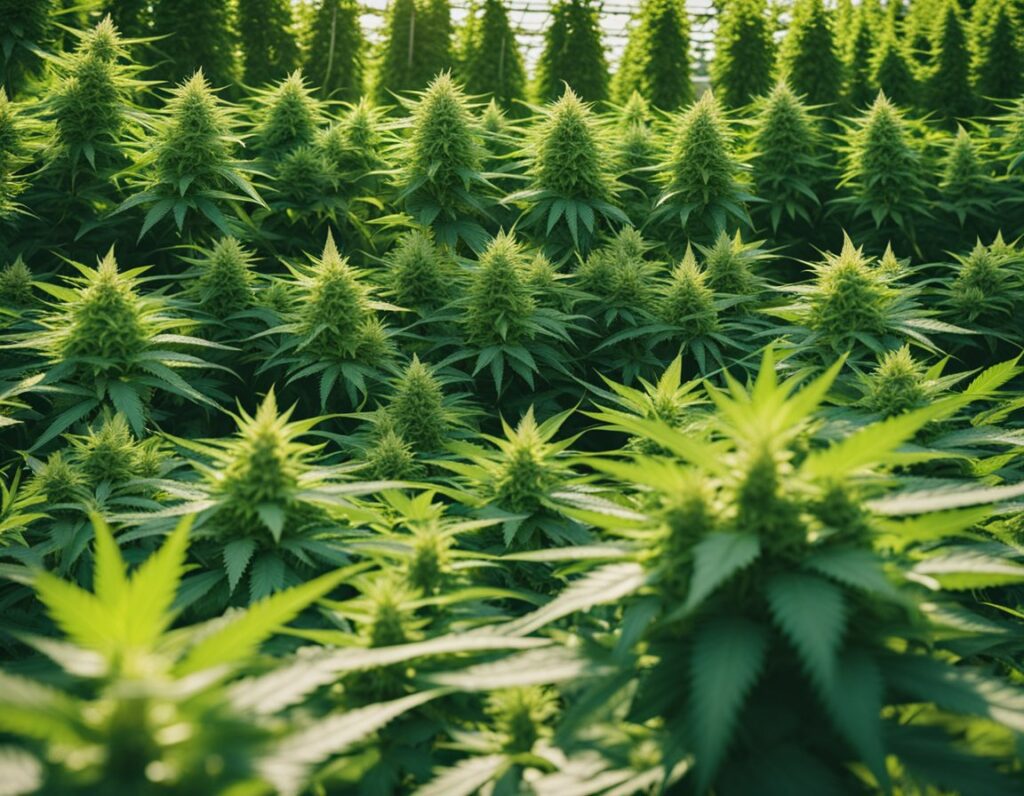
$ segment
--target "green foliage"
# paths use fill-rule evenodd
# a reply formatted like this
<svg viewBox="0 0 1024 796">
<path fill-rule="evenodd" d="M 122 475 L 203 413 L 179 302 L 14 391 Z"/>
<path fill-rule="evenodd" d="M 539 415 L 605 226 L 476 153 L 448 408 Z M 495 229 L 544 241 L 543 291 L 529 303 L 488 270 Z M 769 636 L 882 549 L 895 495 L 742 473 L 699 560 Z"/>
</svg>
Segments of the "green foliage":
<svg viewBox="0 0 1024 796">
<path fill-rule="evenodd" d="M 665 188 L 658 198 L 653 219 L 676 225 L 678 230 L 707 235 L 736 225 L 750 223 L 744 202 L 750 198 L 744 191 L 740 178 L 741 166 L 731 157 L 732 133 L 721 107 L 711 92 L 706 92 L 698 102 L 672 119 L 673 129 L 668 159 L 660 165 L 660 176 Z"/>
<path fill-rule="evenodd" d="M 20 205 L 16 202 L 17 198 L 27 187 L 20 173 L 31 160 L 26 139 L 27 126 L 19 117 L 19 107 L 8 98 L 5 90 L 0 87 L 0 220 L 4 220 L 20 211 Z"/>
<path fill-rule="evenodd" d="M 553 254 L 564 257 L 570 246 L 587 252 L 598 232 L 614 224 L 628 223 L 626 216 L 613 204 L 617 188 L 611 176 L 608 148 L 592 109 L 567 87 L 560 99 L 546 107 L 541 122 L 534 127 L 532 139 L 523 152 L 531 187 L 506 197 L 506 202 L 518 201 L 524 205 L 524 224 L 531 229 L 543 230 Z"/>
<path fill-rule="evenodd" d="M 526 75 L 521 53 L 512 30 L 504 0 L 484 0 L 470 23 L 472 31 L 460 59 L 459 76 L 470 95 L 482 95 L 492 97 L 502 107 L 516 111 L 515 101 L 525 100 L 526 91 Z"/>
<path fill-rule="evenodd" d="M 415 230 L 404 234 L 384 258 L 387 271 L 387 279 L 394 299 L 399 306 L 421 309 L 435 309 L 453 296 L 458 275 L 450 253 L 436 245 L 431 235 L 427 231 Z"/>
<path fill-rule="evenodd" d="M 671 111 L 692 102 L 694 93 L 690 74 L 689 43 L 689 23 L 685 5 L 677 0 L 644 0 L 634 15 L 631 31 L 619 67 L 612 84 L 613 94 L 619 103 L 625 103 L 633 92 L 641 93 L 655 108 Z"/>
<path fill-rule="evenodd" d="M 820 205 L 819 193 L 826 176 L 825 165 L 821 156 L 822 142 L 817 120 L 805 105 L 785 83 L 778 83 L 769 95 L 759 100 L 749 141 L 751 151 L 751 175 L 754 194 L 764 200 L 773 230 L 777 230 L 783 218 L 791 222 L 798 218 L 810 223 Z"/>
<path fill-rule="evenodd" d="M 712 82 L 716 95 L 727 108 L 736 108 L 746 105 L 754 99 L 769 92 L 775 56 L 775 47 L 766 4 L 761 0 L 731 0 L 724 4 L 719 15 L 715 38 L 715 55 L 710 67 Z"/>
<path fill-rule="evenodd" d="M 406 136 L 398 145 L 396 161 L 400 164 L 393 177 L 399 201 L 418 223 L 431 227 L 440 242 L 453 247 L 463 240 L 473 251 L 481 251 L 488 235 L 475 219 L 486 213 L 488 182 L 481 169 L 484 152 L 481 128 L 463 91 L 447 72 L 436 77 L 410 108 L 411 114 L 406 125 Z"/>
<path fill-rule="evenodd" d="M 382 104 L 392 101 L 392 93 L 423 89 L 440 73 L 451 68 L 453 61 L 452 55 L 450 10 L 448 0 L 395 0 L 389 7 L 375 87 L 377 100 Z"/>
<path fill-rule="evenodd" d="M 167 38 L 153 44 L 161 57 L 160 74 L 169 82 L 176 83 L 188 79 L 200 70 L 204 73 L 214 87 L 223 88 L 240 80 L 241 72 L 237 48 L 238 40 L 235 4 L 206 2 L 208 0 L 153 0 L 154 29 Z"/>
<path fill-rule="evenodd" d="M 255 302 L 254 254 L 244 248 L 238 240 L 229 236 L 219 239 L 211 248 L 197 250 L 197 257 L 188 260 L 196 266 L 197 274 L 189 286 L 199 307 L 219 321 L 225 321 L 233 315 L 250 308 Z"/>
<path fill-rule="evenodd" d="M 241 79 L 247 86 L 256 87 L 281 80 L 298 65 L 299 50 L 295 35 L 292 5 L 288 0 L 237 0 L 237 28 L 242 51 Z"/>
<path fill-rule="evenodd" d="M 880 35 L 873 54 L 871 68 L 873 85 L 878 87 L 886 96 L 896 104 L 902 106 L 909 106 L 914 104 L 917 96 L 918 88 L 904 51 L 903 43 L 896 33 L 894 23 L 890 22 Z"/>
<path fill-rule="evenodd" d="M 873 9 L 870 3 L 865 2 L 858 5 L 852 12 L 852 26 L 844 56 L 845 78 L 843 97 L 845 106 L 851 110 L 859 110 L 868 106 L 876 96 L 878 88 L 875 82 L 873 66 L 873 56 L 876 51 Z"/>
<path fill-rule="evenodd" d="M 5 0 L 0 7 L 0 19 L 4 19 L 4 27 L 0 37 L 3 69 L 0 87 L 8 97 L 16 97 L 25 84 L 42 65 L 42 56 L 54 31 L 54 0 Z"/>
<path fill-rule="evenodd" d="M 780 76 L 812 105 L 826 105 L 836 103 L 840 96 L 843 78 L 842 67 L 828 16 L 821 0 L 798 0 L 793 9 L 791 22 L 780 47 L 778 64 Z"/>
<path fill-rule="evenodd" d="M 232 156 L 239 141 L 234 132 L 236 122 L 231 108 L 218 99 L 200 70 L 186 82 L 171 90 L 164 111 L 141 142 L 131 173 L 140 190 L 122 203 L 116 213 L 138 206 L 148 209 L 140 233 L 141 237 L 163 219 L 172 214 L 177 229 L 181 232 L 189 215 L 197 212 L 224 234 L 232 234 L 231 223 L 221 209 L 226 201 L 237 214 L 239 203 L 264 203 L 245 174 L 252 167 Z"/>
<path fill-rule="evenodd" d="M 912 144 L 907 124 L 898 108 L 884 94 L 880 93 L 871 107 L 847 128 L 850 144 L 846 149 L 843 173 L 839 185 L 847 190 L 849 195 L 834 201 L 853 205 L 854 217 L 869 215 L 877 227 L 890 223 L 913 237 L 915 221 L 927 213 L 924 203 L 925 176 L 921 157 Z"/>
<path fill-rule="evenodd" d="M 302 146 L 311 145 L 321 121 L 321 109 L 302 73 L 296 70 L 274 86 L 256 95 L 259 108 L 253 130 L 256 148 L 264 158 L 275 159 Z"/>
<path fill-rule="evenodd" d="M 994 100 L 1018 98 L 1024 91 L 1024 60 L 1019 47 L 1020 35 L 1019 24 L 1014 10 L 1006 0 L 984 0 L 975 4 L 972 15 L 971 58 L 970 72 L 972 85 L 976 94 L 988 110 L 993 108 Z"/>
<path fill-rule="evenodd" d="M 608 68 L 601 39 L 598 8 L 592 0 L 558 0 L 551 8 L 551 22 L 544 34 L 544 45 L 536 68 L 534 93 L 539 101 L 554 101 L 562 96 L 566 85 L 585 102 L 594 102 L 607 99 L 609 90 Z"/>
<path fill-rule="evenodd" d="M 949 1 L 942 6 L 935 30 L 936 44 L 931 68 L 926 74 L 926 88 L 931 106 L 946 117 L 960 119 L 970 116 L 976 105 L 970 82 L 970 56 L 964 23 L 957 3 Z"/>
<path fill-rule="evenodd" d="M 353 102 L 359 99 L 363 91 L 365 66 L 365 44 L 359 21 L 360 6 L 353 0 L 322 0 L 311 4 L 307 9 L 303 35 L 304 46 L 303 69 L 324 95 Z"/>
</svg>

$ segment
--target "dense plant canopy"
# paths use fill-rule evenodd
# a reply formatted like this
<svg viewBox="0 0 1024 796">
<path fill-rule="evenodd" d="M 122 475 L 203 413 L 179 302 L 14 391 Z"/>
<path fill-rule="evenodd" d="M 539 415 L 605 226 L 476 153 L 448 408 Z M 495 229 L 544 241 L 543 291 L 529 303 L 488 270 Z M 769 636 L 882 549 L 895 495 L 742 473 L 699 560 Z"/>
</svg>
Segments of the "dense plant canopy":
<svg viewBox="0 0 1024 796">
<path fill-rule="evenodd" d="M 356 0 L 70 4 L 0 0 L 0 788 L 3 796 L 654 796 L 862 795 L 1011 796 L 1024 792 L 1024 365 L 1024 113 L 1019 6 L 1007 0 L 916 0 L 907 7 L 800 0 L 785 10 L 753 0 L 724 0 L 709 88 L 688 39 L 698 30 L 676 0 L 648 0 L 638 7 L 625 62 L 610 82 L 596 1 L 560 0 L 530 86 L 511 3 L 481 0 L 455 31 L 448 0 L 392 0 L 380 35 L 364 35 Z"/>
</svg>

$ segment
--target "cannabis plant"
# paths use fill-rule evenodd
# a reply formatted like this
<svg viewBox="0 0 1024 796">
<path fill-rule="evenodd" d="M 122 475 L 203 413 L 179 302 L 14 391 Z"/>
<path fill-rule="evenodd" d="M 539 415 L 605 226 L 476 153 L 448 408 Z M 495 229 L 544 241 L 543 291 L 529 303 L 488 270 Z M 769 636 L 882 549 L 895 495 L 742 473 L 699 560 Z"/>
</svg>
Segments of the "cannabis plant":
<svg viewBox="0 0 1024 796">
<path fill-rule="evenodd" d="M 985 154 L 972 136 L 962 127 L 958 127 L 956 136 L 949 139 L 942 163 L 942 170 L 938 186 L 940 194 L 939 206 L 948 213 L 955 216 L 961 229 L 968 228 L 976 229 L 987 227 L 995 211 L 994 196 L 998 187 L 991 174 Z"/>
<path fill-rule="evenodd" d="M 468 279 L 468 285 L 463 295 L 451 303 L 460 324 L 459 336 L 450 340 L 440 339 L 438 346 L 455 346 L 455 350 L 446 358 L 446 362 L 465 362 L 474 377 L 486 369 L 499 396 L 515 381 L 521 380 L 532 388 L 538 375 L 546 381 L 555 374 L 568 374 L 565 348 L 573 346 L 572 334 L 581 331 L 574 317 L 551 307 L 539 306 L 533 288 L 527 280 L 528 259 L 523 247 L 513 236 L 502 232 L 490 242 Z"/>
<path fill-rule="evenodd" d="M 181 371 L 215 367 L 186 350 L 220 348 L 217 344 L 187 334 L 190 324 L 174 315 L 170 302 L 159 294 L 142 292 L 142 275 L 147 268 L 120 270 L 112 249 L 95 268 L 71 261 L 79 275 L 67 278 L 62 286 L 39 282 L 39 287 L 55 299 L 48 311 L 40 317 L 32 330 L 16 337 L 13 346 L 38 355 L 47 375 L 43 383 L 57 413 L 48 427 L 34 442 L 37 448 L 105 405 L 123 413 L 136 434 L 141 435 L 148 419 L 159 419 L 163 414 L 152 399 L 161 392 L 194 403 L 216 406 L 217 389 L 214 383 L 184 378 Z"/>
<path fill-rule="evenodd" d="M 437 245 L 429 231 L 423 230 L 414 230 L 402 235 L 391 250 L 384 256 L 382 280 L 386 285 L 389 294 L 398 305 L 425 313 L 438 309 L 456 295 L 462 276 L 449 249 Z"/>
<path fill-rule="evenodd" d="M 179 233 L 183 230 L 190 213 L 199 215 L 226 235 L 232 234 L 232 223 L 223 212 L 228 207 L 236 217 L 242 214 L 241 204 L 265 205 L 247 176 L 252 170 L 251 164 L 234 158 L 234 150 L 242 142 L 235 133 L 236 123 L 233 109 L 217 97 L 202 71 L 197 71 L 190 79 L 171 90 L 163 113 L 140 143 L 134 163 L 129 172 L 133 184 L 140 189 L 121 204 L 115 212 L 121 212 L 141 205 L 147 211 L 139 234 L 140 238 L 164 218 L 172 216 Z"/>
<path fill-rule="evenodd" d="M 842 65 L 837 50 L 828 16 L 822 0 L 799 0 L 793 7 L 792 20 L 780 47 L 778 64 L 780 77 L 788 82 L 797 93 L 804 96 L 809 104 L 822 106 L 837 103 L 842 87 Z"/>
<path fill-rule="evenodd" d="M 197 247 L 192 257 L 181 258 L 194 266 L 187 284 L 187 290 L 201 311 L 209 315 L 214 321 L 227 327 L 237 321 L 236 315 L 252 308 L 255 303 L 255 254 L 231 236 L 221 238 L 210 247 Z"/>
<path fill-rule="evenodd" d="M 76 51 L 63 54 L 51 61 L 51 69 L 55 72 L 56 84 L 45 106 L 46 115 L 52 118 L 60 157 L 66 158 L 71 175 L 75 175 L 83 159 L 95 170 L 114 164 L 119 165 L 124 156 L 119 145 L 124 129 L 139 112 L 131 98 L 145 86 L 136 76 L 139 69 L 126 63 L 129 52 L 127 44 L 120 36 L 108 15 L 90 31 L 74 32 L 79 41 Z"/>
<path fill-rule="evenodd" d="M 185 575 L 190 522 L 184 519 L 157 550 L 131 574 L 111 531 L 96 518 L 94 591 L 90 592 L 44 571 L 33 575 L 32 587 L 64 638 L 35 635 L 22 639 L 49 661 L 39 680 L 4 672 L 1 727 L 23 741 L 37 764 L 37 777 L 24 792 L 92 793 L 99 787 L 112 794 L 179 793 L 212 788 L 265 792 L 272 784 L 280 792 L 292 792 L 311 764 L 337 752 L 386 723 L 383 716 L 355 715 L 355 737 L 335 741 L 311 755 L 295 753 L 295 746 L 308 727 L 297 721 L 274 721 L 273 716 L 294 703 L 285 697 L 272 712 L 246 703 L 246 689 L 230 686 L 234 676 L 263 643 L 310 604 L 334 590 L 349 573 L 341 569 L 226 616 L 214 626 L 204 624 L 172 629 L 188 579 Z M 327 715 L 337 723 L 339 713 Z"/>
<path fill-rule="evenodd" d="M 313 92 L 301 71 L 295 70 L 271 87 L 258 91 L 255 95 L 256 112 L 253 127 L 253 144 L 263 158 L 271 161 L 278 160 L 298 147 L 311 145 L 322 122 L 322 112 L 320 104 L 313 96 Z"/>
<path fill-rule="evenodd" d="M 842 366 L 841 361 L 801 388 L 799 375 L 780 382 L 770 352 L 751 387 L 729 378 L 726 390 L 707 389 L 717 411 L 711 428 L 688 434 L 651 419 L 622 423 L 628 430 L 668 449 L 662 456 L 620 454 L 592 464 L 616 482 L 633 482 L 636 498 L 627 504 L 589 499 L 578 510 L 620 542 L 619 554 L 608 544 L 553 602 L 507 625 L 511 633 L 527 632 L 584 609 L 610 622 L 594 624 L 591 665 L 610 669 L 584 686 L 579 709 L 556 738 L 600 737 L 603 752 L 595 758 L 582 739 L 565 753 L 590 762 L 585 771 L 567 766 L 549 777 L 564 789 L 587 780 L 596 768 L 617 779 L 668 785 L 685 777 L 696 791 L 749 793 L 788 788 L 798 776 L 815 788 L 859 789 L 866 782 L 959 789 L 984 780 L 996 792 L 1012 787 L 1003 762 L 1012 752 L 1011 732 L 1020 722 L 1020 694 L 986 672 L 913 640 L 942 637 L 942 624 L 931 622 L 925 600 L 949 603 L 942 584 L 955 585 L 971 566 L 966 555 L 936 561 L 927 591 L 898 576 L 895 555 L 874 542 L 877 535 L 917 532 L 938 540 L 973 524 L 966 513 L 948 526 L 949 493 L 893 489 L 865 506 L 859 496 L 877 494 L 876 479 L 902 458 L 898 448 L 927 422 L 951 410 L 947 401 L 864 427 L 830 446 L 806 446 L 814 415 Z M 996 718 L 995 745 L 959 752 L 956 716 Z M 646 754 L 620 757 L 596 725 L 628 729 L 632 747 L 645 743 Z M 944 765 L 949 753 L 972 762 L 970 774 Z M 980 488 L 955 505 L 985 504 L 989 495 Z M 562 561 L 581 561 L 570 547 Z M 770 754 L 779 768 L 761 765 Z"/>
<path fill-rule="evenodd" d="M 530 186 L 505 198 L 506 203 L 519 203 L 525 208 L 521 224 L 548 239 L 547 251 L 558 259 L 566 259 L 574 248 L 585 254 L 591 247 L 598 234 L 609 227 L 629 223 L 628 219 L 615 204 L 617 187 L 611 175 L 607 144 L 591 108 L 567 87 L 559 100 L 547 106 L 535 128 L 523 154 Z"/>
<path fill-rule="evenodd" d="M 526 75 L 521 52 L 510 24 L 508 12 L 504 0 L 483 0 L 473 17 L 474 26 L 461 56 L 458 74 L 467 91 L 473 95 L 484 95 L 493 98 L 500 106 L 518 115 L 519 107 L 515 103 L 525 99 L 526 89 Z"/>
<path fill-rule="evenodd" d="M 693 88 L 690 76 L 689 49 L 689 24 L 685 5 L 677 0 L 644 0 L 635 13 L 621 63 L 612 84 L 613 93 L 619 103 L 624 103 L 633 92 L 640 92 L 655 108 L 671 111 L 691 103 L 693 99 Z"/>
<path fill-rule="evenodd" d="M 534 94 L 539 101 L 556 101 L 563 93 L 566 85 L 585 102 L 594 102 L 607 99 L 609 83 L 608 67 L 601 39 L 598 8 L 592 0 L 557 0 L 550 9 L 551 21 L 544 34 L 544 43 L 536 70 Z"/>
<path fill-rule="evenodd" d="M 849 112 L 856 112 L 870 105 L 877 94 L 878 88 L 874 81 L 873 58 L 876 47 L 875 18 L 875 10 L 869 2 L 861 2 L 852 12 L 851 29 L 849 33 L 844 53 L 844 72 L 843 104 Z"/>
<path fill-rule="evenodd" d="M 822 141 L 817 119 L 795 93 L 784 83 L 779 82 L 768 96 L 758 100 L 756 114 L 751 120 L 751 131 L 749 139 L 751 174 L 754 193 L 765 202 L 754 207 L 756 212 L 767 212 L 773 230 L 777 231 L 783 219 L 793 222 L 799 219 L 810 225 L 821 204 L 820 194 L 828 174 L 822 153 Z"/>
<path fill-rule="evenodd" d="M 440 242 L 453 247 L 462 241 L 477 253 L 486 245 L 488 235 L 477 219 L 486 218 L 490 183 L 481 169 L 483 156 L 482 131 L 465 94 L 448 72 L 435 77 L 425 91 L 416 94 L 417 100 L 408 104 L 411 115 L 404 124 L 404 137 L 395 147 L 393 158 L 397 166 L 391 177 L 398 192 L 397 201 L 419 224 L 431 227 Z"/>
<path fill-rule="evenodd" d="M 905 107 L 912 106 L 917 100 L 919 88 L 904 51 L 904 45 L 895 30 L 895 24 L 891 19 L 880 35 L 873 54 L 871 63 L 872 83 L 892 101 L 898 105 Z"/>
<path fill-rule="evenodd" d="M 732 153 L 733 134 L 721 107 L 711 92 L 706 92 L 699 101 L 684 112 L 672 117 L 671 143 L 667 158 L 659 165 L 659 175 L 664 186 L 649 222 L 666 226 L 670 239 L 680 233 L 708 237 L 728 228 L 751 223 L 744 203 L 754 198 L 745 191 L 741 178 L 743 167 Z"/>
<path fill-rule="evenodd" d="M 766 309 L 768 313 L 795 324 L 793 328 L 779 330 L 790 334 L 799 351 L 816 351 L 826 362 L 849 352 L 852 363 L 896 348 L 906 342 L 933 352 L 937 347 L 929 335 L 935 333 L 966 334 L 966 329 L 941 322 L 932 317 L 935 313 L 922 307 L 919 300 L 921 288 L 898 282 L 900 273 L 878 267 L 846 235 L 842 249 L 838 254 L 826 253 L 824 259 L 811 265 L 813 281 L 805 284 L 788 286 L 781 289 L 797 298 L 792 304 Z"/>
<path fill-rule="evenodd" d="M 979 240 L 969 253 L 962 255 L 953 255 L 954 259 L 948 266 L 951 276 L 944 291 L 948 317 L 959 323 L 967 322 L 972 324 L 972 328 L 986 328 L 986 335 L 1000 335 L 999 328 L 1006 325 L 1006 321 L 1019 309 L 1015 297 L 1021 278 L 1020 267 L 1024 262 L 1021 254 L 1013 249 L 1005 250 L 1000 246 L 1001 238 L 987 246 Z"/>
<path fill-rule="evenodd" d="M 869 216 L 877 228 L 895 229 L 914 240 L 916 227 L 920 220 L 930 215 L 925 199 L 926 178 L 921 156 L 912 141 L 908 124 L 899 110 L 881 91 L 872 106 L 862 115 L 845 126 L 850 144 L 844 148 L 845 161 L 839 187 L 845 189 L 846 195 L 833 200 L 836 207 L 849 206 L 854 219 Z"/>
<path fill-rule="evenodd" d="M 450 6 L 448 0 L 396 0 L 389 5 L 376 80 L 376 100 L 382 104 L 390 102 L 394 93 L 424 89 L 439 74 L 452 67 Z"/>
<path fill-rule="evenodd" d="M 21 117 L 20 107 L 9 99 L 5 89 L 0 88 L 0 222 L 8 221 L 16 214 L 25 212 L 16 199 L 28 188 L 24 176 L 24 170 L 31 162 L 32 147 L 27 139 L 31 128 Z"/>
<path fill-rule="evenodd" d="M 357 101 L 363 93 L 365 62 L 365 44 L 361 28 L 358 21 L 359 7 L 353 0 L 322 0 L 306 6 L 303 30 L 304 51 L 303 70 L 320 88 L 322 94 L 353 102 Z"/>
<path fill-rule="evenodd" d="M 438 461 L 439 466 L 456 473 L 461 489 L 456 493 L 460 500 L 476 508 L 481 518 L 501 517 L 499 549 L 528 550 L 551 544 L 584 543 L 589 538 L 584 526 L 564 514 L 556 493 L 570 491 L 575 478 L 569 465 L 567 452 L 574 438 L 553 441 L 570 413 L 561 413 L 538 423 L 531 406 L 514 427 L 502 420 L 503 437 L 482 435 L 489 446 L 484 448 L 467 443 L 450 443 L 448 447 L 468 461 Z"/>
<path fill-rule="evenodd" d="M 239 0 L 236 7 L 238 33 L 242 49 L 241 81 L 252 88 L 281 80 L 298 65 L 299 49 L 295 34 L 292 4 L 284 0 Z"/>
<path fill-rule="evenodd" d="M 770 91 L 775 54 L 775 45 L 765 0 L 729 0 L 722 8 L 718 16 L 715 38 L 715 55 L 709 68 L 716 97 L 729 109 L 744 106 L 756 98 Z"/>
<path fill-rule="evenodd" d="M 329 231 L 320 258 L 311 257 L 308 265 L 288 265 L 291 276 L 289 287 L 295 299 L 279 321 L 261 334 L 277 338 L 259 371 L 285 368 L 289 382 L 316 376 L 319 383 L 320 407 L 325 407 L 335 387 L 343 388 L 349 401 L 354 405 L 370 390 L 366 380 L 377 381 L 386 377 L 394 351 L 390 331 L 377 312 L 399 310 L 395 306 L 375 300 L 363 273 L 350 265 L 348 259 L 341 255 Z"/>
<path fill-rule="evenodd" d="M 941 7 L 938 19 L 935 23 L 935 48 L 930 69 L 926 73 L 925 89 L 928 95 L 929 107 L 948 119 L 961 119 L 969 117 L 975 108 L 975 99 L 970 83 L 970 56 L 965 28 L 959 4 L 954 2 L 944 2 Z"/>
<path fill-rule="evenodd" d="M 153 30 L 166 38 L 152 44 L 161 57 L 159 71 L 160 76 L 167 81 L 175 84 L 188 79 L 197 72 L 204 73 L 215 87 L 223 88 L 237 82 L 241 75 L 238 53 L 238 36 L 235 21 L 236 5 L 210 3 L 203 0 L 153 0 Z"/>
<path fill-rule="evenodd" d="M 1016 9 L 1004 0 L 991 0 L 975 4 L 972 17 L 971 63 L 970 67 L 971 83 L 975 93 L 986 109 L 993 110 L 995 101 L 1018 98 L 1024 91 L 1024 60 L 1018 47 L 1020 32 Z"/>
</svg>

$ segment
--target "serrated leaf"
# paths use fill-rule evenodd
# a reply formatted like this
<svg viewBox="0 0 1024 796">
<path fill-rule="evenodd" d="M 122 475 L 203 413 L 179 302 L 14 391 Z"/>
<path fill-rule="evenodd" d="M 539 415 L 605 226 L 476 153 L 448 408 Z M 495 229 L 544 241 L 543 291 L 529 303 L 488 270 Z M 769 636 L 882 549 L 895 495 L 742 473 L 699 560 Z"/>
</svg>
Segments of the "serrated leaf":
<svg viewBox="0 0 1024 796">
<path fill-rule="evenodd" d="M 608 672 L 608 668 L 588 659 L 581 650 L 553 646 L 511 655 L 494 662 L 482 663 L 459 670 L 428 675 L 422 678 L 425 683 L 436 686 L 445 686 L 464 691 L 488 691 L 497 689 L 548 684 L 579 680 L 585 677 L 595 677 Z"/>
<path fill-rule="evenodd" d="M 280 542 L 286 519 L 286 511 L 282 505 L 275 503 L 260 503 L 255 508 L 256 512 L 260 519 L 270 532 L 275 542 Z"/>
<path fill-rule="evenodd" d="M 683 610 L 688 612 L 700 605 L 710 594 L 733 575 L 753 563 L 760 554 L 760 542 L 757 537 L 747 534 L 723 533 L 709 535 L 695 546 L 693 552 L 694 557 L 693 574 L 687 599 Z"/>
<path fill-rule="evenodd" d="M 494 754 L 467 758 L 449 768 L 437 772 L 430 782 L 413 792 L 413 796 L 473 796 L 479 789 L 492 780 L 506 763 L 507 756 L 499 754 Z"/>
<path fill-rule="evenodd" d="M 992 587 L 1024 582 L 1024 566 L 1008 558 L 984 553 L 968 548 L 956 548 L 927 559 L 915 565 L 912 571 L 914 575 L 933 581 L 944 589 L 961 590 Z"/>
<path fill-rule="evenodd" d="M 107 386 L 107 392 L 117 410 L 124 414 L 136 436 L 140 438 L 145 434 L 145 415 L 142 401 L 138 393 L 130 386 L 120 381 L 111 381 Z"/>
<path fill-rule="evenodd" d="M 280 556 L 273 552 L 268 552 L 260 555 L 252 563 L 249 584 L 250 602 L 256 602 L 266 598 L 284 587 L 285 566 Z"/>
<path fill-rule="evenodd" d="M 235 590 L 246 570 L 256 548 L 256 541 L 250 538 L 240 538 L 226 544 L 223 550 L 222 557 L 231 592 Z"/>
<path fill-rule="evenodd" d="M 643 586 L 647 580 L 647 574 L 641 565 L 632 562 L 604 566 L 595 570 L 572 582 L 553 600 L 540 608 L 517 619 L 494 628 L 496 632 L 509 635 L 526 635 L 558 619 L 580 611 L 586 611 L 593 607 L 622 599 Z"/>
<path fill-rule="evenodd" d="M 697 757 L 698 792 L 707 790 L 732 739 L 733 729 L 748 694 L 757 681 L 763 666 L 768 644 L 768 631 L 748 620 L 730 617 L 714 619 L 698 627 L 694 634 L 690 663 L 690 673 L 693 685 L 690 718 Z"/>
<path fill-rule="evenodd" d="M 182 518 L 160 548 L 148 557 L 133 574 L 125 596 L 127 622 L 125 642 L 131 646 L 146 648 L 154 644 L 170 625 L 173 619 L 171 608 L 184 573 L 189 534 L 195 515 Z"/>
<path fill-rule="evenodd" d="M 838 649 L 845 629 L 847 607 L 841 587 L 813 575 L 798 573 L 781 573 L 768 579 L 764 587 L 770 609 L 775 622 L 792 643 L 816 685 L 826 693 L 834 683 Z"/>
<path fill-rule="evenodd" d="M 441 695 L 444 691 L 437 690 L 415 694 L 388 702 L 380 703 L 324 718 L 280 741 L 270 753 L 257 761 L 256 768 L 264 778 L 273 785 L 281 796 L 297 796 L 306 788 L 309 769 L 375 732 L 400 715 Z"/>
<path fill-rule="evenodd" d="M 211 634 L 206 636 L 190 649 L 178 667 L 179 674 L 185 675 L 215 666 L 233 663 L 251 656 L 263 641 L 285 624 L 295 618 L 303 609 L 329 592 L 349 576 L 347 568 L 323 575 L 313 580 L 274 595 L 252 605 L 245 611 Z"/>
</svg>

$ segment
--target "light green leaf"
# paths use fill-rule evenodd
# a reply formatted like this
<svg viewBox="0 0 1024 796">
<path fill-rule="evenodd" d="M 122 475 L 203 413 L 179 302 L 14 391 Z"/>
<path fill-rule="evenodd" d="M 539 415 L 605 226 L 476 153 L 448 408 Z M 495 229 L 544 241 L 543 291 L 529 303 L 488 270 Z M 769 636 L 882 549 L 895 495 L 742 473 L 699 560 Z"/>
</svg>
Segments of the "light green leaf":
<svg viewBox="0 0 1024 796">
<path fill-rule="evenodd" d="M 280 796 L 297 796 L 308 786 L 307 772 L 314 766 L 341 752 L 381 728 L 400 715 L 445 693 L 442 689 L 420 693 L 327 717 L 285 738 L 267 755 L 255 764 L 260 774 L 277 789 Z"/>
<path fill-rule="evenodd" d="M 496 777 L 508 760 L 505 755 L 493 754 L 464 759 L 452 767 L 439 771 L 430 782 L 413 792 L 413 796 L 473 796 L 482 787 Z"/>
<path fill-rule="evenodd" d="M 194 516 L 187 516 L 181 520 L 159 550 L 148 557 L 133 575 L 125 596 L 127 603 L 125 610 L 127 624 L 125 641 L 131 645 L 145 648 L 153 645 L 166 630 L 173 620 L 172 605 L 185 570 L 185 562 L 189 536 Z"/>
<path fill-rule="evenodd" d="M 1024 582 L 1024 565 L 1002 556 L 991 555 L 966 548 L 946 549 L 943 553 L 927 559 L 914 566 L 912 573 L 915 579 L 921 579 L 933 586 L 954 590 L 962 590 L 993 587 L 1015 583 Z"/>
<path fill-rule="evenodd" d="M 609 672 L 610 668 L 588 659 L 581 650 L 551 646 L 508 656 L 497 661 L 479 664 L 459 670 L 428 675 L 423 678 L 424 682 L 431 685 L 451 687 L 463 691 L 488 691 L 497 689 L 548 684 L 579 680 L 586 677 L 596 677 Z"/>
<path fill-rule="evenodd" d="M 42 787 L 43 779 L 43 768 L 38 759 L 24 750 L 10 746 L 0 746 L 0 796 L 27 796 L 27 794 L 35 793 Z"/>
<path fill-rule="evenodd" d="M 585 611 L 595 606 L 617 601 L 631 594 L 643 586 L 647 580 L 647 574 L 641 565 L 633 562 L 625 562 L 599 568 L 572 582 L 553 600 L 540 608 L 517 619 L 494 628 L 497 633 L 520 636 L 526 635 L 558 619 L 580 611 Z"/>
<path fill-rule="evenodd" d="M 200 640 L 188 653 L 177 669 L 180 674 L 185 675 L 215 666 L 233 663 L 253 655 L 261 643 L 275 632 L 284 624 L 292 620 L 307 606 L 325 595 L 346 579 L 349 574 L 347 568 L 320 576 L 313 580 L 274 595 L 254 604 L 218 630 Z"/>
</svg>

